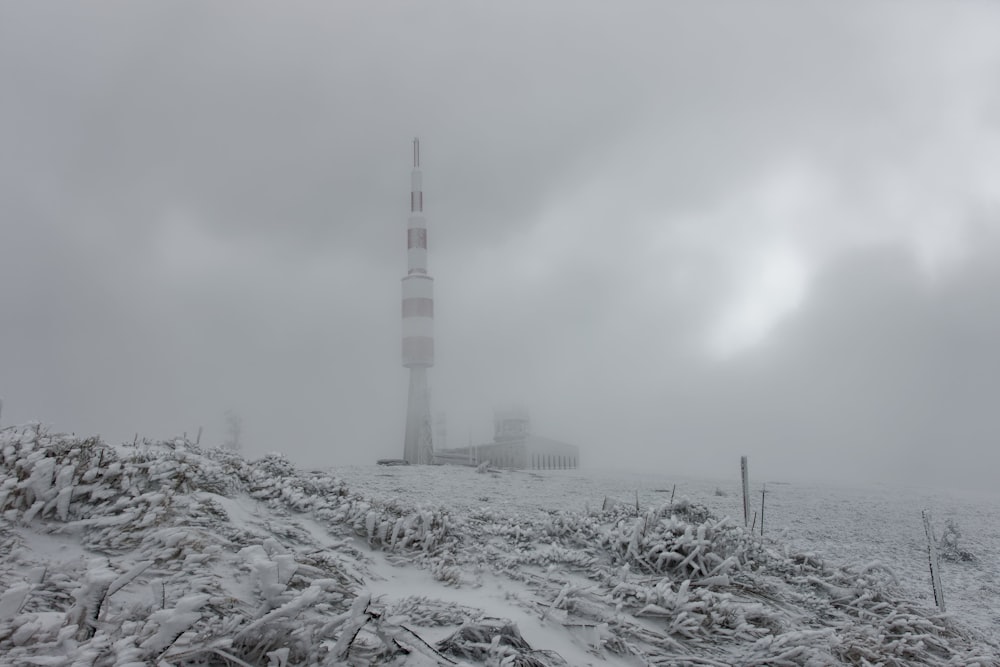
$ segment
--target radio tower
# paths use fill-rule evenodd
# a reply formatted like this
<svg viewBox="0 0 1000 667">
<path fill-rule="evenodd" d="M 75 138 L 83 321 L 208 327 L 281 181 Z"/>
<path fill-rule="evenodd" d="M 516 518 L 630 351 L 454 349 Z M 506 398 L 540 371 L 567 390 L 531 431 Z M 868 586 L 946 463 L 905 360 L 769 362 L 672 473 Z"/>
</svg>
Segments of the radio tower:
<svg viewBox="0 0 1000 667">
<path fill-rule="evenodd" d="M 407 239 L 408 273 L 402 280 L 402 363 L 410 372 L 406 425 L 404 441 L 404 459 L 411 464 L 429 464 L 433 462 L 433 442 L 430 403 L 426 371 L 434 363 L 433 318 L 433 278 L 427 273 L 427 236 L 426 221 L 423 215 L 422 174 L 420 170 L 419 139 L 413 139 L 413 170 L 411 176 L 411 212 L 408 220 Z"/>
</svg>

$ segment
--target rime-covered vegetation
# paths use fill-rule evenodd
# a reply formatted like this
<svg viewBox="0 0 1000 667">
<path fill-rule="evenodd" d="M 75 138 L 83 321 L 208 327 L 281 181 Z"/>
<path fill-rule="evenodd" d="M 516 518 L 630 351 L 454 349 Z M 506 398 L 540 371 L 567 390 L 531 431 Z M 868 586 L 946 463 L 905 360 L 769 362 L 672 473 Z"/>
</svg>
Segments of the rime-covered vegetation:
<svg viewBox="0 0 1000 667">
<path fill-rule="evenodd" d="M 570 648 L 594 663 L 696 665 L 937 665 L 1000 664 L 999 648 L 949 617 L 899 598 L 892 571 L 878 564 L 830 568 L 815 554 L 792 553 L 686 500 L 640 511 L 621 505 L 607 511 L 525 513 L 483 510 L 460 513 L 371 498 L 347 481 L 322 472 L 302 472 L 275 454 L 251 462 L 230 451 L 201 449 L 183 440 L 114 448 L 95 440 L 52 434 L 35 426 L 0 431 L 0 665 L 198 665 L 433 664 L 542 665 L 581 664 L 565 654 Z M 545 641 L 528 642 L 515 621 L 497 617 L 485 595 L 482 604 L 457 604 L 446 592 L 495 586 L 498 581 L 513 606 L 544 628 Z M 371 585 L 390 566 L 427 574 L 422 593 L 375 594 Z M 455 468 L 453 475 L 475 475 L 471 469 Z"/>
</svg>

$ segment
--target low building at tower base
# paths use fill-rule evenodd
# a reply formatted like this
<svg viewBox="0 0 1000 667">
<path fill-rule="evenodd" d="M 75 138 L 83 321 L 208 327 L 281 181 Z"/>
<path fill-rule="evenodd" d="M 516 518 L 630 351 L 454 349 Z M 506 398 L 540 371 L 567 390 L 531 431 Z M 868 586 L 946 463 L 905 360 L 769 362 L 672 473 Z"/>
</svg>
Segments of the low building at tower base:
<svg viewBox="0 0 1000 667">
<path fill-rule="evenodd" d="M 462 465 L 476 466 L 487 461 L 493 466 L 499 468 L 525 470 L 574 469 L 579 467 L 579 448 L 572 444 L 530 434 L 530 419 L 523 409 L 495 413 L 495 434 L 493 442 L 479 445 L 435 451 L 435 462 Z"/>
</svg>

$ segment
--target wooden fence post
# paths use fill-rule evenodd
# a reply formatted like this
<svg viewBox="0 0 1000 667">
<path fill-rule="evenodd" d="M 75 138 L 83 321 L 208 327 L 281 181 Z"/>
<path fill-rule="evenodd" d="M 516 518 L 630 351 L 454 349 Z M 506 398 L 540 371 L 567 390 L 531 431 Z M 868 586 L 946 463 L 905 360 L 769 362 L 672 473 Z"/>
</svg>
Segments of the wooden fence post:
<svg viewBox="0 0 1000 667">
<path fill-rule="evenodd" d="M 750 526 L 749 506 L 750 508 L 749 499 L 748 466 L 747 457 L 742 455 L 741 460 L 742 494 L 744 519 L 745 527 Z"/>
<path fill-rule="evenodd" d="M 922 516 L 925 530 L 928 542 L 928 550 L 929 566 L 934 597 L 935 602 L 941 612 L 946 612 L 941 582 L 936 545 L 930 520 L 930 514 L 929 510 L 922 510 Z"/>
<path fill-rule="evenodd" d="M 766 490 L 766 483 L 762 487 L 762 495 L 760 517 L 760 522 L 761 524 L 760 529 L 760 533 L 763 538 L 764 532 L 764 509 Z"/>
</svg>

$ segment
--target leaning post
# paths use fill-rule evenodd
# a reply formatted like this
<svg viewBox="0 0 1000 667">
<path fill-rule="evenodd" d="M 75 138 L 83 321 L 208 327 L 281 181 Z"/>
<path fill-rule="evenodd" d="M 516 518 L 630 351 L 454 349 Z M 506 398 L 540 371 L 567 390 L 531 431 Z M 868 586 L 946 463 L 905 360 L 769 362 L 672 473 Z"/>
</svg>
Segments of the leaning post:
<svg viewBox="0 0 1000 667">
<path fill-rule="evenodd" d="M 942 588 L 936 544 L 934 540 L 933 531 L 931 525 L 929 510 L 922 510 L 923 521 L 928 543 L 928 555 L 931 580 L 934 597 L 935 602 L 941 612 L 946 612 Z"/>
<path fill-rule="evenodd" d="M 750 508 L 748 476 L 748 465 L 746 456 L 741 456 L 741 463 L 742 493 L 744 519 L 745 527 L 749 526 L 749 512 Z"/>
<path fill-rule="evenodd" d="M 760 530 L 760 534 L 763 538 L 764 532 L 764 510 L 766 491 L 766 483 L 762 487 L 761 509 L 760 512 L 760 524 L 761 522 Z"/>
</svg>

